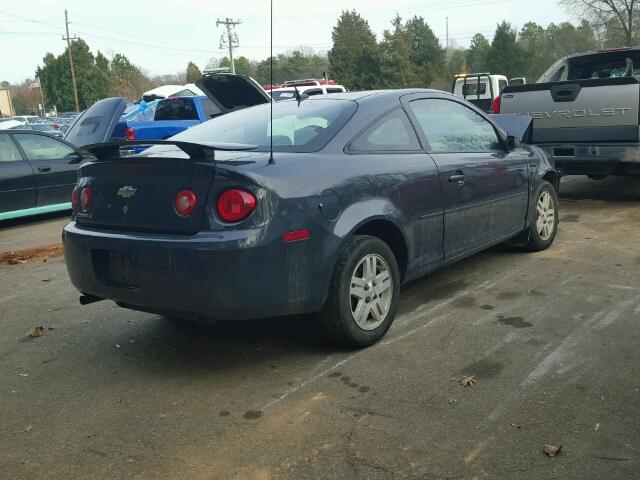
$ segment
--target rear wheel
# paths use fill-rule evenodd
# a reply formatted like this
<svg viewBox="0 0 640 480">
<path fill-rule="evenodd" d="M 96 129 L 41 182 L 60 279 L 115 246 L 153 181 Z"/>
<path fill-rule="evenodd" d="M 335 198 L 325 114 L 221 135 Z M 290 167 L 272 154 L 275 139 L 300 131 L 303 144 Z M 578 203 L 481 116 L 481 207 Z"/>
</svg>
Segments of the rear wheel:
<svg viewBox="0 0 640 480">
<path fill-rule="evenodd" d="M 327 301 L 320 314 L 320 319 L 326 331 L 335 341 L 352 346 L 363 347 L 376 343 L 386 332 L 392 323 L 396 313 L 400 288 L 400 276 L 396 258 L 387 244 L 376 237 L 362 235 L 350 238 L 335 267 Z"/>
<path fill-rule="evenodd" d="M 525 248 L 531 251 L 538 251 L 546 249 L 552 244 L 555 237 L 559 221 L 558 210 L 558 199 L 556 190 L 551 183 L 542 180 L 533 198 L 530 214 L 529 241 Z"/>
</svg>

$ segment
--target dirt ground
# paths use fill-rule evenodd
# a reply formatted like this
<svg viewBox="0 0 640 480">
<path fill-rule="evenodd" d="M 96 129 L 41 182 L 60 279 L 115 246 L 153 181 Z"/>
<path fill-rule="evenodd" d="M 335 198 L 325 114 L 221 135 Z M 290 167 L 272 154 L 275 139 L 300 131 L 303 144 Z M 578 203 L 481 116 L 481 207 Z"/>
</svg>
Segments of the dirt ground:
<svg viewBox="0 0 640 480">
<path fill-rule="evenodd" d="M 34 254 L 20 262 L 0 261 L 0 478 L 13 479 L 397 479 L 631 479 L 640 476 L 640 378 L 640 179 L 612 178 L 597 182 L 576 176 L 562 183 L 560 232 L 552 249 L 534 255 L 493 249 L 404 287 L 398 317 L 385 339 L 375 347 L 354 351 L 339 349 L 318 336 L 311 316 L 202 326 L 117 308 L 111 301 L 80 307 L 60 256 Z M 13 251 L 56 243 L 64 216 L 0 225 L 0 251 Z M 562 445 L 561 453 L 552 459 L 543 453 L 544 444 Z M 28 334 L 35 326 L 44 325 L 44 337 L 32 338 Z M 472 375 L 476 383 L 465 388 L 459 382 Z"/>
</svg>

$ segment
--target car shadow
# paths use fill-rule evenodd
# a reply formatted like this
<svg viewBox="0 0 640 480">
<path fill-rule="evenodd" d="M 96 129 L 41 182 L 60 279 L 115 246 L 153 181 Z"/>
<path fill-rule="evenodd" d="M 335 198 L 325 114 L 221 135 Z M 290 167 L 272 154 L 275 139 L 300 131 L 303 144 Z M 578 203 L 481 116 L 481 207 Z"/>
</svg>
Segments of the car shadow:
<svg viewBox="0 0 640 480">
<path fill-rule="evenodd" d="M 640 177 L 618 176 L 610 176 L 600 180 L 592 180 L 585 176 L 569 176 L 562 179 L 560 187 L 560 196 L 561 200 L 595 200 L 618 203 L 627 202 L 636 202 L 640 201 Z"/>
</svg>

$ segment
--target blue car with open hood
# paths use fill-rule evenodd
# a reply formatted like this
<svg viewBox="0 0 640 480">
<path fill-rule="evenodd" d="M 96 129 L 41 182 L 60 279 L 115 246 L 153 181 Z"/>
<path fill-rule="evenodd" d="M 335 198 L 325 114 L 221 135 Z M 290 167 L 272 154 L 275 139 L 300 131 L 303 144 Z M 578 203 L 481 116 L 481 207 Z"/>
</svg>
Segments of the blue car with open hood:
<svg viewBox="0 0 640 480">
<path fill-rule="evenodd" d="M 540 150 L 521 141 L 529 123 L 489 116 L 463 100 L 441 91 L 415 89 L 346 93 L 249 106 L 208 121 L 153 146 L 136 156 L 121 156 L 120 149 L 129 143 L 109 142 L 85 147 L 95 158 L 81 166 L 74 194 L 74 216 L 62 233 L 68 272 L 84 303 L 110 298 L 122 307 L 169 316 L 207 321 L 252 319 L 294 314 L 317 314 L 317 324 L 341 343 L 357 346 L 372 345 L 389 329 L 398 308 L 400 285 L 504 241 L 528 251 L 541 250 L 551 246 L 558 226 L 558 175 Z"/>
</svg>

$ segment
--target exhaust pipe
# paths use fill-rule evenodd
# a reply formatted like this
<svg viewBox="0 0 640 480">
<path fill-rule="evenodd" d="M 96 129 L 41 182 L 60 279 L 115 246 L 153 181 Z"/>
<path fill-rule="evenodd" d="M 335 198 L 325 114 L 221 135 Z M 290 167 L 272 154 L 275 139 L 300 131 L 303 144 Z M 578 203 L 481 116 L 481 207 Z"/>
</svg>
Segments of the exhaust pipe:
<svg viewBox="0 0 640 480">
<path fill-rule="evenodd" d="M 104 298 L 103 298 L 88 294 L 84 294 L 79 297 L 79 303 L 84 306 L 93 303 L 105 300 Z"/>
</svg>

